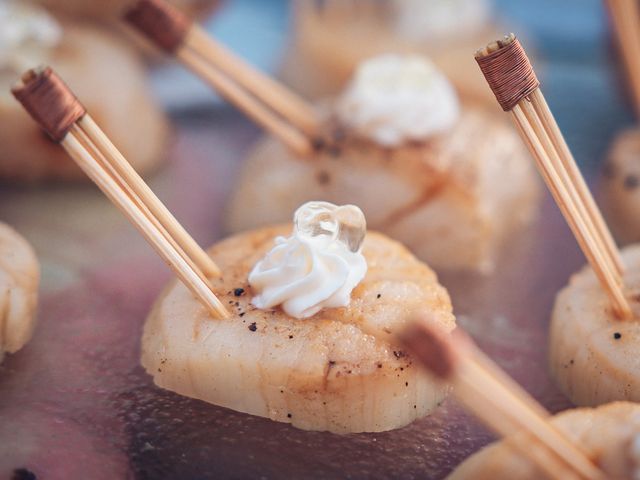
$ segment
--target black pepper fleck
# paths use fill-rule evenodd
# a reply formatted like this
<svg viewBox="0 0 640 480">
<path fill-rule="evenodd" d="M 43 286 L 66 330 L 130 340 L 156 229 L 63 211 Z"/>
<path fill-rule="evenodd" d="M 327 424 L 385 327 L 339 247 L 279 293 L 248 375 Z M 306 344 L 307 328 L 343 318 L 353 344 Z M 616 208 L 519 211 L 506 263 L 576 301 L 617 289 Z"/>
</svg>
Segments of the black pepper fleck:
<svg viewBox="0 0 640 480">
<path fill-rule="evenodd" d="M 637 176 L 633 175 L 627 175 L 624 180 L 623 184 L 625 189 L 630 190 L 632 190 L 636 188 L 640 185 L 640 180 Z"/>
<path fill-rule="evenodd" d="M 19 468 L 14 470 L 11 479 L 14 480 L 37 480 L 37 478 L 35 474 L 29 470 L 25 468 Z"/>
<path fill-rule="evenodd" d="M 334 366 L 336 362 L 332 360 L 329 360 L 328 364 L 330 365 L 328 366 Z"/>
<path fill-rule="evenodd" d="M 408 382 L 405 382 L 405 386 L 409 387 L 408 386 Z"/>
<path fill-rule="evenodd" d="M 253 332 L 255 332 L 257 329 L 256 322 L 252 322 L 248 327 L 249 330 Z"/>
<path fill-rule="evenodd" d="M 619 340 L 622 336 L 622 334 L 618 332 L 615 332 L 613 335 L 613 337 L 614 339 Z"/>
<path fill-rule="evenodd" d="M 378 363 L 377 366 L 377 368 L 382 368 L 382 364 L 380 363 Z"/>
<path fill-rule="evenodd" d="M 381 299 L 381 295 L 379 292 L 377 295 L 378 300 L 380 297 Z"/>
<path fill-rule="evenodd" d="M 246 313 L 247 312 L 242 312 L 238 315 L 241 317 L 243 317 Z"/>
<path fill-rule="evenodd" d="M 288 413 L 287 416 L 288 418 L 292 418 L 292 414 L 290 413 Z"/>
<path fill-rule="evenodd" d="M 236 297 L 239 297 L 243 295 L 245 291 L 243 288 L 235 288 L 233 292 Z"/>
<path fill-rule="evenodd" d="M 288 337 L 289 339 L 293 339 L 294 338 L 293 335 L 289 335 Z"/>
</svg>

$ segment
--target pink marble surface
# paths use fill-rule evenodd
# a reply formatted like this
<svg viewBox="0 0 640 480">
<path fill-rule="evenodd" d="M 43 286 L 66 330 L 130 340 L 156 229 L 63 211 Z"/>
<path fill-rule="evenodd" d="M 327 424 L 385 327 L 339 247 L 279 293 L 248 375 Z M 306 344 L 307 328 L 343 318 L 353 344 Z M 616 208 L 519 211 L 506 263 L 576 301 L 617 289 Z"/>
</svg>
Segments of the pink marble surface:
<svg viewBox="0 0 640 480">
<path fill-rule="evenodd" d="M 285 425 L 238 413 L 157 389 L 138 364 L 141 327 L 152 302 L 172 274 L 129 224 L 94 187 L 87 186 L 28 189 L 0 188 L 0 219 L 13 225 L 33 243 L 44 268 L 37 332 L 28 346 L 0 365 L 0 478 L 10 477 L 15 468 L 25 468 L 46 479 L 91 478 L 189 479 L 230 478 L 442 478 L 461 460 L 491 439 L 490 435 L 450 399 L 433 415 L 402 429 L 386 433 L 343 436 L 297 430 Z M 471 275 L 442 275 L 442 282 L 449 287 L 460 322 L 477 340 L 479 344 L 546 406 L 555 412 L 569 405 L 551 383 L 546 370 L 546 333 L 554 295 L 584 260 L 555 207 L 546 196 L 539 223 L 512 243 L 494 277 L 479 278 Z M 168 154 L 170 163 L 149 181 L 152 187 L 203 246 L 220 237 L 221 211 L 246 148 L 257 132 L 238 116 L 228 112 L 179 123 L 176 139 Z"/>
</svg>

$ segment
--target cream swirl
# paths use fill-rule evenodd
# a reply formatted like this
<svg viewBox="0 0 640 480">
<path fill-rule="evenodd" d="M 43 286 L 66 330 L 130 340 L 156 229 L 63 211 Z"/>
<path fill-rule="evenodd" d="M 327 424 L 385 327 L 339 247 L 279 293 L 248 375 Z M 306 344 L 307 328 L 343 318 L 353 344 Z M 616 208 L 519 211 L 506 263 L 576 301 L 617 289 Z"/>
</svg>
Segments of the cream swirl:
<svg viewBox="0 0 640 480">
<path fill-rule="evenodd" d="M 437 40 L 448 37 L 477 34 L 488 23 L 491 12 L 488 0 L 393 0 L 393 5 L 395 16 L 395 30 L 398 35 L 413 41 L 420 41 Z"/>
<path fill-rule="evenodd" d="M 352 129 L 358 134 L 386 147 L 394 147 L 408 141 L 422 141 L 435 134 L 441 133 L 452 127 L 459 117 L 460 108 L 457 96 L 453 87 L 448 80 L 430 61 L 415 55 L 398 55 L 386 54 L 365 61 L 359 66 L 353 79 L 338 101 L 336 112 L 341 123 Z"/>
<path fill-rule="evenodd" d="M 312 316 L 322 309 L 348 306 L 351 299 L 351 292 L 365 276 L 367 269 L 366 261 L 361 252 L 361 246 L 366 226 L 362 212 L 356 207 L 348 205 L 340 207 L 324 202 L 309 202 L 296 210 L 294 233 L 289 237 L 279 237 L 275 239 L 275 246 L 255 265 L 248 278 L 251 287 L 257 293 L 252 300 L 253 305 L 261 309 L 271 308 L 280 305 L 287 314 L 298 319 Z"/>
<path fill-rule="evenodd" d="M 0 1 L 0 70 L 8 70 L 13 73 L 18 74 L 27 69 L 35 66 L 45 60 L 47 50 L 56 47 L 60 42 L 62 35 L 62 30 L 59 24 L 44 10 L 33 5 L 26 4 L 26 2 L 6 1 Z"/>
</svg>

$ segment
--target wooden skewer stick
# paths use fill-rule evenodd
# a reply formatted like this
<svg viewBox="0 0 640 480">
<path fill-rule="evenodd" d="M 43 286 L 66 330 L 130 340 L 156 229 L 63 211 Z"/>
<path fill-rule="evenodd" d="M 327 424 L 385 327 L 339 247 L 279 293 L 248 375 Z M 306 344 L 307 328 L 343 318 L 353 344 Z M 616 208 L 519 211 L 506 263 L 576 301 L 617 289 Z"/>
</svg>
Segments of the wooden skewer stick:
<svg viewBox="0 0 640 480">
<path fill-rule="evenodd" d="M 279 138 L 293 151 L 302 156 L 310 154 L 313 150 L 313 140 L 317 136 L 319 129 L 317 117 L 313 109 L 302 99 L 271 78 L 255 69 L 223 47 L 183 14 L 163 0 L 139 0 L 125 15 L 125 20 L 147 37 L 157 46 L 170 54 L 174 55 L 186 66 L 218 92 L 264 128 Z"/>
<path fill-rule="evenodd" d="M 206 277 L 219 277 L 221 273 L 220 269 L 211 258 L 194 240 L 149 187 L 125 158 L 88 114 L 76 122 L 79 127 L 108 158 L 108 162 L 125 180 L 142 200 L 144 204 L 163 226 Z"/>
<path fill-rule="evenodd" d="M 266 104 L 270 106 L 303 132 L 312 137 L 318 134 L 319 127 L 316 113 L 308 103 L 271 77 L 252 67 L 242 59 L 231 52 L 209 35 L 200 27 L 194 24 L 185 37 L 184 47 L 192 50 L 207 61 L 216 66 L 228 76 L 233 79 Z"/>
<path fill-rule="evenodd" d="M 183 49 L 175 53 L 190 69 L 241 110 L 250 118 L 277 137 L 295 153 L 302 156 L 310 154 L 313 148 L 308 138 L 255 100 L 236 84 L 192 51 L 187 49 Z"/>
<path fill-rule="evenodd" d="M 135 173 L 122 165 L 126 161 L 87 114 L 85 109 L 64 83 L 49 67 L 28 71 L 11 91 L 15 97 L 50 136 L 55 141 L 61 144 L 84 171 L 135 226 L 161 257 L 175 272 L 180 279 L 215 317 L 227 318 L 230 314 L 213 292 L 209 283 L 195 261 L 186 252 L 178 239 L 172 237 L 170 231 L 186 232 L 168 212 L 146 185 L 141 187 L 140 182 L 144 183 Z M 199 248 L 190 236 L 188 246 Z M 219 268 L 211 260 L 212 270 L 219 272 Z M 161 218 L 155 216 L 154 211 L 160 212 Z M 167 213 L 172 221 L 167 223 Z M 129 183 L 127 179 L 133 179 L 134 183 Z M 111 145 L 105 150 L 104 145 Z M 99 140 L 96 145 L 94 138 Z"/>
<path fill-rule="evenodd" d="M 553 144 L 553 148 L 547 148 L 556 163 L 562 162 L 558 168 L 559 174 L 566 186 L 577 190 L 581 200 L 585 205 L 589 219 L 589 228 L 596 231 L 598 241 L 602 243 L 615 267 L 617 274 L 622 275 L 623 266 L 615 243 L 568 147 L 539 87 L 539 83 L 524 51 L 512 33 L 503 40 L 490 44 L 483 50 L 477 53 L 476 58 L 492 87 L 497 88 L 496 97 L 506 112 L 518 105 L 524 108 L 528 105 L 525 99 L 533 105 L 545 132 Z M 501 49 L 513 49 L 510 56 L 504 55 L 498 60 L 507 60 L 492 66 L 484 61 L 492 55 L 504 53 Z M 495 80 L 504 75 L 504 84 L 496 85 Z M 512 68 L 510 77 L 507 68 Z"/>
<path fill-rule="evenodd" d="M 95 159 L 82 144 L 78 137 L 77 126 L 73 126 L 67 135 L 62 139 L 61 144 L 82 169 L 134 225 L 167 264 L 171 266 L 183 283 L 191 289 L 195 296 L 201 300 L 216 317 L 223 318 L 229 317 L 228 311 L 203 280 L 176 251 L 167 240 L 154 226 L 151 222 L 131 200 L 110 175 L 102 169 Z"/>
<path fill-rule="evenodd" d="M 616 271 L 619 275 L 623 275 L 624 267 L 619 252 L 611 233 L 584 179 L 570 150 L 540 89 L 536 89 L 530 96 L 532 106 L 542 122 L 546 132 L 560 154 L 560 159 L 569 176 L 571 182 L 575 187 L 599 235 L 603 240 L 606 248 L 614 263 Z"/>
<path fill-rule="evenodd" d="M 607 5 L 617 38 L 617 43 L 622 56 L 625 69 L 628 78 L 628 82 L 634 104 L 636 115 L 640 117 L 640 7 L 636 0 L 606 0 L 605 3 Z"/>
<path fill-rule="evenodd" d="M 524 51 L 515 37 L 510 35 L 476 53 L 476 59 L 503 110 L 510 111 L 522 137 L 530 150 L 547 185 L 599 280 L 610 298 L 615 314 L 620 318 L 631 318 L 632 312 L 624 292 L 622 260 L 597 206 L 553 117 L 539 88 L 539 83 Z"/>
<path fill-rule="evenodd" d="M 152 213 L 142 200 L 120 174 L 114 168 L 105 155 L 87 135 L 79 126 L 80 119 L 70 130 L 81 145 L 96 161 L 97 164 L 111 176 L 121 190 L 128 196 L 131 201 L 144 215 L 172 246 L 189 266 L 208 287 L 211 288 L 210 283 L 201 271 L 156 217 Z M 89 117 L 87 113 L 83 118 Z"/>
<path fill-rule="evenodd" d="M 512 380 L 504 381 L 508 376 L 459 331 L 452 335 L 437 327 L 427 314 L 421 314 L 400 333 L 399 338 L 413 357 L 424 367 L 442 380 L 452 383 L 456 397 L 461 403 L 498 434 L 507 438 L 512 446 L 552 478 L 605 479 L 605 474 L 591 462 L 585 452 L 561 430 L 549 422 L 549 413 Z"/>
<path fill-rule="evenodd" d="M 571 185 L 567 185 L 560 179 L 560 175 L 548 153 L 548 145 L 544 148 L 540 141 L 538 120 L 532 116 L 532 107 L 525 102 L 515 106 L 512 111 L 516 124 L 533 152 L 540 170 L 555 200 L 566 219 L 580 246 L 601 283 L 609 293 L 616 314 L 622 318 L 627 318 L 631 317 L 631 311 L 622 289 L 620 277 L 617 277 L 611 266 L 604 257 L 602 246 L 597 244 L 597 239 L 584 221 L 584 205 L 577 198 L 577 194 Z"/>
</svg>

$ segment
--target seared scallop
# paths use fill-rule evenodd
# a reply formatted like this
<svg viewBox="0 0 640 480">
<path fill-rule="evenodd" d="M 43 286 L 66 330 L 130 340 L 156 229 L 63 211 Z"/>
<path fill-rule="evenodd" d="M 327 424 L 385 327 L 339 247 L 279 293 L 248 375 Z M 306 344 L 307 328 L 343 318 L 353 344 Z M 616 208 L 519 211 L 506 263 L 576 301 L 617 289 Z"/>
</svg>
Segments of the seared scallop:
<svg viewBox="0 0 640 480">
<path fill-rule="evenodd" d="M 221 279 L 212 279 L 214 292 L 233 314 L 227 319 L 214 319 L 184 285 L 176 281 L 170 284 L 158 300 L 145 325 L 142 343 L 142 363 L 157 385 L 180 394 L 251 414 L 289 423 L 298 428 L 343 433 L 387 430 L 398 428 L 426 415 L 442 401 L 447 389 L 422 372 L 405 352 L 388 341 L 411 312 L 419 308 L 431 311 L 435 319 L 448 331 L 454 328 L 455 322 L 449 297 L 430 268 L 419 261 L 401 245 L 380 234 L 368 232 L 361 250 L 369 266 L 366 275 L 352 293 L 350 305 L 339 308 L 326 308 L 307 318 L 291 318 L 279 308 L 257 309 L 251 302 L 255 294 L 247 279 L 252 267 L 274 246 L 274 238 L 291 233 L 291 227 L 270 227 L 233 236 L 213 246 L 209 253 L 224 273 Z"/>
</svg>

